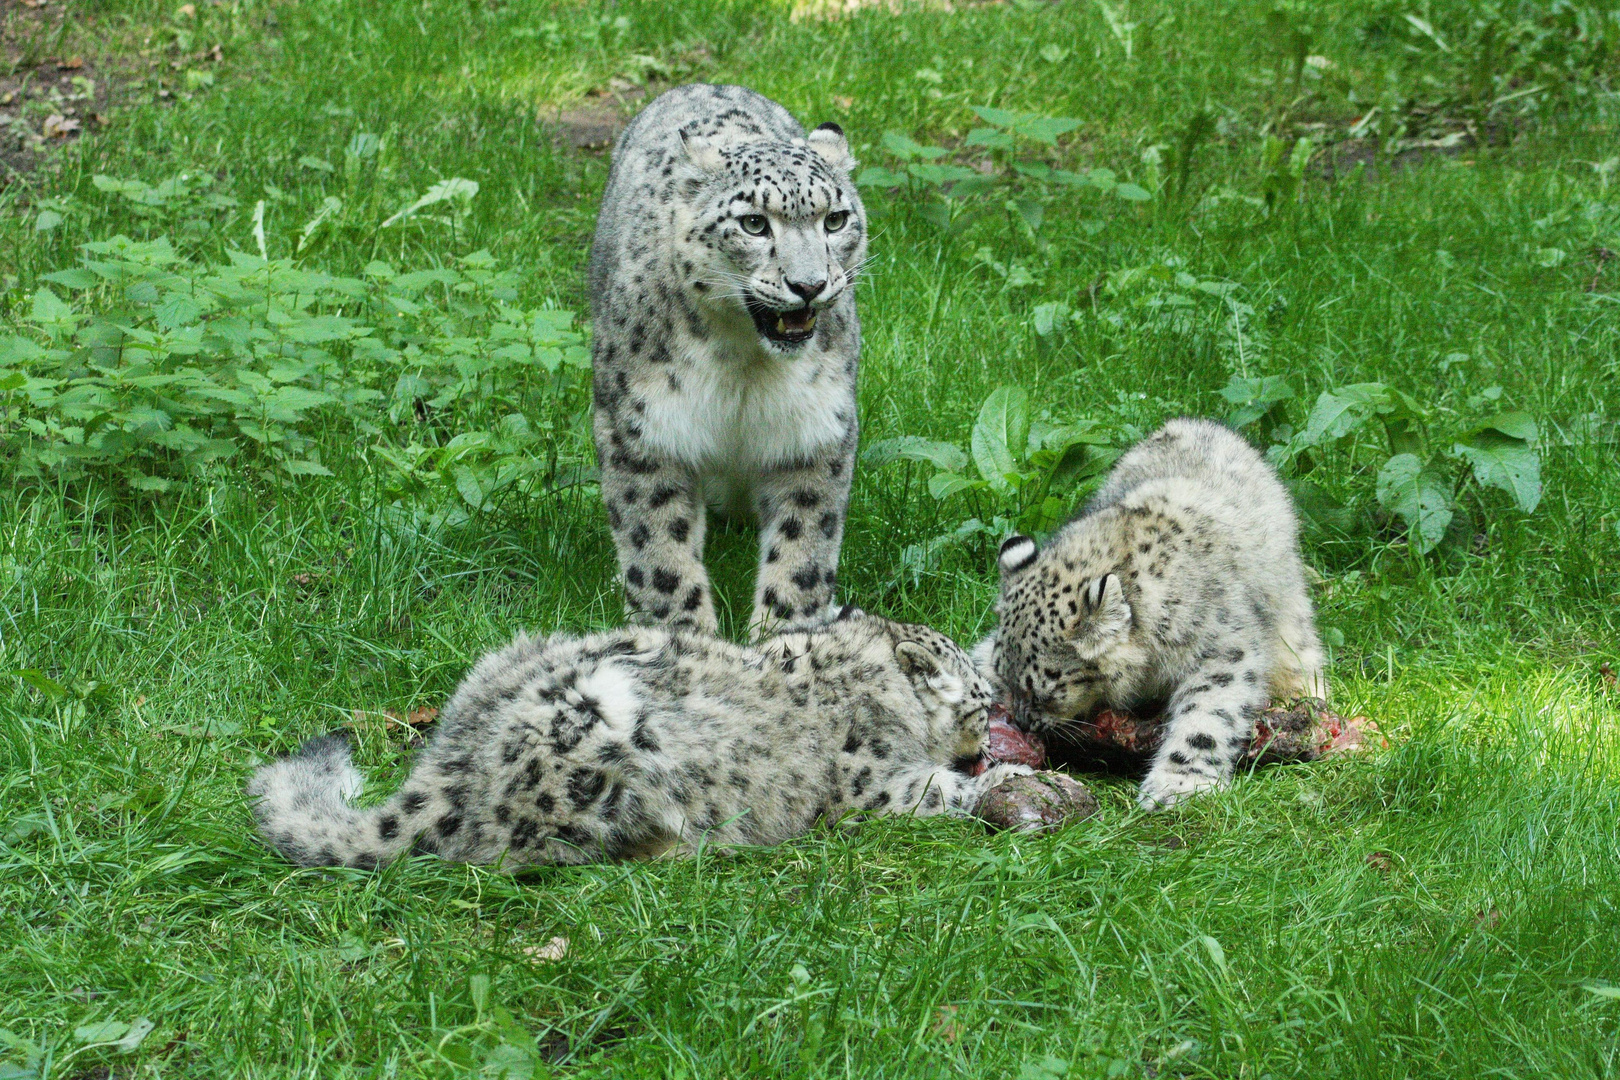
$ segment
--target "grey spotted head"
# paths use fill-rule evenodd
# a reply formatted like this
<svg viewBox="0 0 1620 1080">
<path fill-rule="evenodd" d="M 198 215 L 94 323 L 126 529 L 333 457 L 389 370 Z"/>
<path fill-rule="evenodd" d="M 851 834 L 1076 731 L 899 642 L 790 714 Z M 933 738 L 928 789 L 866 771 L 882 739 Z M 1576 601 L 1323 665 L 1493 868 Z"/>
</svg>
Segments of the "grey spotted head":
<svg viewBox="0 0 1620 1080">
<path fill-rule="evenodd" d="M 682 133 L 683 175 L 677 189 L 685 212 L 679 232 L 680 261 L 691 285 L 709 303 L 750 321 L 766 348 L 781 354 L 795 353 L 816 336 L 819 315 L 848 291 L 865 253 L 867 233 L 865 210 L 849 173 L 856 164 L 840 127 L 825 123 L 803 139 L 717 143 L 697 134 Z"/>
<path fill-rule="evenodd" d="M 975 667 L 969 654 L 950 638 L 925 626 L 881 620 L 893 643 L 896 661 L 928 713 L 930 749 L 935 761 L 967 767 L 983 755 L 988 735 L 989 711 L 998 698 L 994 687 Z"/>
<path fill-rule="evenodd" d="M 1043 553 L 1029 537 L 1015 536 L 1003 543 L 999 558 L 1000 573 L 999 624 L 992 665 L 1001 684 L 1005 687 L 1016 722 L 1027 730 L 1048 731 L 1092 713 L 1102 704 L 1105 690 L 1102 663 L 1128 641 L 1133 615 L 1118 574 L 1107 572 L 1089 574 L 1082 569 L 1071 570 L 1056 554 Z"/>
</svg>

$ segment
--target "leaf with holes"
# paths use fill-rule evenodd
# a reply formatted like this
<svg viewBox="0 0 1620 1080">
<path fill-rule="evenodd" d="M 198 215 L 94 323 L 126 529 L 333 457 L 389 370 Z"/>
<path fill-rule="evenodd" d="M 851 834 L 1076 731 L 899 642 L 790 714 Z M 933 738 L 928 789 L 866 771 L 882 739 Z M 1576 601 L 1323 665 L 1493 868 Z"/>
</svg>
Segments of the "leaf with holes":
<svg viewBox="0 0 1620 1080">
<path fill-rule="evenodd" d="M 1409 544 L 1421 554 L 1431 551 L 1444 537 L 1453 516 L 1450 486 L 1443 477 L 1427 466 L 1414 454 L 1404 453 L 1390 458 L 1380 471 L 1377 481 L 1377 497 L 1380 504 L 1407 522 Z"/>
<path fill-rule="evenodd" d="M 1532 445 L 1537 435 L 1536 424 L 1524 413 L 1507 413 L 1494 418 L 1468 434 L 1453 447 L 1454 452 L 1466 459 L 1472 467 L 1475 478 L 1482 486 L 1495 487 L 1511 495 L 1521 510 L 1531 513 L 1539 503 L 1542 493 L 1539 455 Z"/>
</svg>

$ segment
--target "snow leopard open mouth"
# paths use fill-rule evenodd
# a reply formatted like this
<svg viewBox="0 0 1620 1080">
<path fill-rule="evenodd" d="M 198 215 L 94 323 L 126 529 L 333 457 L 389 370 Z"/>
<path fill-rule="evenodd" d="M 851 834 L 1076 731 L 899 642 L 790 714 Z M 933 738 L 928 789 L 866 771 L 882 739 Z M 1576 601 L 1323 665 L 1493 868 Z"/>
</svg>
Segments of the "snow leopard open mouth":
<svg viewBox="0 0 1620 1080">
<path fill-rule="evenodd" d="M 775 310 L 755 301 L 749 300 L 747 307 L 760 335 L 777 344 L 797 345 L 807 341 L 814 335 L 817 319 L 817 311 L 809 306 L 787 310 Z"/>
</svg>

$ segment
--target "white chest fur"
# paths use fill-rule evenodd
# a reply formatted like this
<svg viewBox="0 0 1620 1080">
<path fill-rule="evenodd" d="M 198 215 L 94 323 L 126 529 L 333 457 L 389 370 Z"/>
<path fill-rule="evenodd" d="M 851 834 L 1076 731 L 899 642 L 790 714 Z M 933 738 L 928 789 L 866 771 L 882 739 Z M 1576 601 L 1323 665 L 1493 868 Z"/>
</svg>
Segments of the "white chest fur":
<svg viewBox="0 0 1620 1080">
<path fill-rule="evenodd" d="M 673 364 L 677 386 L 671 388 L 661 374 L 648 396 L 642 437 L 649 446 L 696 471 L 701 476 L 745 481 L 765 469 L 808 457 L 842 438 L 853 401 L 842 372 L 843 362 L 812 345 L 792 356 L 769 353 L 754 342 L 716 339 L 680 342 L 678 355 L 688 362 Z"/>
</svg>

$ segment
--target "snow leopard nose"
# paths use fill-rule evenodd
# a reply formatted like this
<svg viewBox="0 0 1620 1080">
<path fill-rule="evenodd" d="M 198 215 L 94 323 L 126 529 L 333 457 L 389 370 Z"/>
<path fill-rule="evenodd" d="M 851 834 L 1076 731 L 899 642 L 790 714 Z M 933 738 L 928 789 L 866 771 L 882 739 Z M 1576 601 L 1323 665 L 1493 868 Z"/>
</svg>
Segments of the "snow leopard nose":
<svg viewBox="0 0 1620 1080">
<path fill-rule="evenodd" d="M 789 289 L 807 303 L 812 301 L 823 292 L 827 284 L 826 278 L 808 282 L 798 282 L 787 278 L 785 282 Z"/>
</svg>

